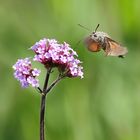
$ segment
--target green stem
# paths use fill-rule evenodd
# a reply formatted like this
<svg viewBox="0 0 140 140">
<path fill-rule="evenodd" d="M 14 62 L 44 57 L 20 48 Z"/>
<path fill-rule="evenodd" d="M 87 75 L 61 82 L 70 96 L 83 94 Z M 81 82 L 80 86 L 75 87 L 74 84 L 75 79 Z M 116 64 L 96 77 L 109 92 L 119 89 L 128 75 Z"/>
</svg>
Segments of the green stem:
<svg viewBox="0 0 140 140">
<path fill-rule="evenodd" d="M 52 68 L 49 68 L 47 71 L 47 72 L 44 85 L 43 90 L 41 95 L 41 99 L 40 114 L 40 140 L 45 140 L 44 129 L 44 124 L 45 120 L 44 122 L 45 115 L 45 111 L 46 97 L 46 93 L 45 92 L 47 88 L 50 74 Z"/>
<path fill-rule="evenodd" d="M 42 95 L 41 100 L 41 104 L 40 117 L 40 140 L 45 140 L 44 129 L 44 124 L 45 110 L 46 96 L 44 95 Z"/>
</svg>

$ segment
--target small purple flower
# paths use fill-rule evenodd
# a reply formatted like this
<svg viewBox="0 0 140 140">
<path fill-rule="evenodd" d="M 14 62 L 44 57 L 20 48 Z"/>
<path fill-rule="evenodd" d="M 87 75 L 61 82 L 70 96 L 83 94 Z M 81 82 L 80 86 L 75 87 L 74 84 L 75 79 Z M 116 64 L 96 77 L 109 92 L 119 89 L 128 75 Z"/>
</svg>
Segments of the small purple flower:
<svg viewBox="0 0 140 140">
<path fill-rule="evenodd" d="M 15 70 L 14 75 L 17 80 L 20 81 L 21 85 L 21 86 L 25 88 L 29 86 L 29 84 L 33 86 L 34 87 L 39 87 L 38 79 L 34 79 L 37 77 L 35 76 L 39 76 L 40 72 L 41 71 L 35 68 L 36 69 L 32 69 L 31 62 L 29 59 L 30 58 L 26 58 L 24 59 L 18 59 L 18 60 L 14 66 L 13 64 L 13 69 Z"/>
<path fill-rule="evenodd" d="M 33 78 L 35 77 L 30 76 L 27 78 L 27 82 L 30 84 L 34 87 L 39 87 L 38 79 Z"/>
<path fill-rule="evenodd" d="M 35 76 L 39 76 L 39 75 L 41 71 L 35 68 L 32 70 L 32 75 Z"/>
<path fill-rule="evenodd" d="M 84 68 L 80 66 L 81 63 L 82 62 L 75 57 L 78 57 L 77 53 L 71 48 L 70 49 L 70 45 L 65 42 L 63 44 L 59 44 L 55 39 L 47 39 L 45 38 L 36 43 L 31 48 L 35 53 L 36 54 L 33 59 L 35 61 L 37 61 L 43 64 L 46 68 L 53 67 L 58 67 L 59 71 L 64 75 L 70 77 L 76 77 L 81 76 L 79 77 L 83 78 L 83 74 L 82 69 Z"/>
</svg>

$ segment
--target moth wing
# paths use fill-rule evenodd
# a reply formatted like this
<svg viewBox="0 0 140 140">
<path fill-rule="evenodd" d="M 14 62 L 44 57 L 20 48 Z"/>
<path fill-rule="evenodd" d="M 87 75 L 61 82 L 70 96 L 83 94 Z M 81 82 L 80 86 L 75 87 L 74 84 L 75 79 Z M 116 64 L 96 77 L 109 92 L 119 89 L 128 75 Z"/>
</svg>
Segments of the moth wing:
<svg viewBox="0 0 140 140">
<path fill-rule="evenodd" d="M 122 47 L 119 43 L 109 38 L 107 38 L 108 45 L 107 46 L 105 50 L 106 54 L 106 55 L 113 56 L 124 56 L 128 51 L 126 47 Z"/>
<path fill-rule="evenodd" d="M 88 50 L 92 52 L 97 52 L 101 50 L 101 48 L 99 44 L 92 39 L 91 38 L 90 36 L 85 39 L 85 43 L 87 47 Z"/>
</svg>

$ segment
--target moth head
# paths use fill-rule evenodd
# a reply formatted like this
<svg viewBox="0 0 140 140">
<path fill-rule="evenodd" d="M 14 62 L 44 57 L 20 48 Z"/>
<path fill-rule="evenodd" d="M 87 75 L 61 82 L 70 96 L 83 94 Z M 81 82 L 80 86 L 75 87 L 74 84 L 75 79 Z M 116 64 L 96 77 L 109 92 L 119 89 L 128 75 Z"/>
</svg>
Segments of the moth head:
<svg viewBox="0 0 140 140">
<path fill-rule="evenodd" d="M 93 40 L 97 40 L 98 38 L 99 37 L 97 32 L 93 32 L 90 36 Z"/>
<path fill-rule="evenodd" d="M 90 36 L 93 40 L 97 40 L 99 36 L 98 35 L 97 28 L 98 30 L 99 25 L 100 24 L 98 24 L 95 29 L 93 33 L 92 31 L 92 34 Z"/>
</svg>

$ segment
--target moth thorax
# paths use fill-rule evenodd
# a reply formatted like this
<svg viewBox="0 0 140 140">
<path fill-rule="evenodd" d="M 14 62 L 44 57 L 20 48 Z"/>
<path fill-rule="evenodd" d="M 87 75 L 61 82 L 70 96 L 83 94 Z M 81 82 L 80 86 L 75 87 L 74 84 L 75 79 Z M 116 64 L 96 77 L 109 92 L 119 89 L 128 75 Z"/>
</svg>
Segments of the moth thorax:
<svg viewBox="0 0 140 140">
<path fill-rule="evenodd" d="M 107 36 L 109 35 L 103 32 L 96 32 L 92 34 L 92 39 L 96 41 L 97 42 L 102 43 L 100 44 L 104 43 L 105 39 L 105 37 L 109 37 Z"/>
</svg>

